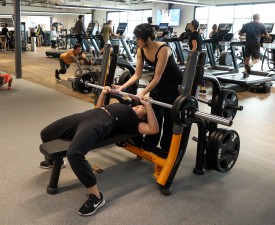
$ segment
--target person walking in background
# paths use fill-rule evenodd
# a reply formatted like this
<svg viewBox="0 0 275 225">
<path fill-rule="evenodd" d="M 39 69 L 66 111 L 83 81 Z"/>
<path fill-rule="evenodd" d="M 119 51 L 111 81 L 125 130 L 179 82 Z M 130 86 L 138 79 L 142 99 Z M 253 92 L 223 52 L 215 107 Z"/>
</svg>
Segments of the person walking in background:
<svg viewBox="0 0 275 225">
<path fill-rule="evenodd" d="M 2 29 L 1 33 L 3 36 L 1 42 L 2 40 L 2 44 L 1 48 L 2 46 L 2 51 L 8 50 L 8 46 L 9 32 L 7 26 L 8 28 L 8 24 L 6 22 L 4 26 Z"/>
<path fill-rule="evenodd" d="M 102 32 L 101 49 L 101 53 L 103 53 L 104 49 L 104 45 L 106 44 L 110 44 L 110 38 L 111 36 L 118 37 L 120 36 L 118 35 L 114 33 L 113 34 L 112 25 L 112 20 L 109 20 L 106 25 L 105 24 L 102 28 Z"/>
<path fill-rule="evenodd" d="M 245 59 L 244 64 L 245 66 L 244 77 L 248 77 L 251 72 L 251 67 L 257 63 L 260 59 L 260 41 L 262 36 L 266 37 L 266 38 L 270 39 L 270 37 L 265 28 L 264 24 L 259 22 L 260 18 L 260 14 L 254 14 L 253 17 L 253 21 L 246 24 L 245 24 L 239 32 L 239 35 L 242 36 L 246 34 L 245 55 Z M 250 59 L 252 56 L 252 61 L 250 65 Z"/>
<path fill-rule="evenodd" d="M 152 17 L 148 17 L 147 20 L 147 21 L 151 26 L 152 27 L 157 31 L 159 30 L 159 26 L 153 24 L 153 21 Z"/>
<path fill-rule="evenodd" d="M 217 24 L 213 24 L 211 32 L 209 34 L 209 38 L 212 39 L 217 39 L 218 37 L 218 26 Z M 219 44 L 218 45 L 218 40 L 214 40 L 212 44 L 214 54 L 216 55 L 216 52 L 218 48 Z"/>
<path fill-rule="evenodd" d="M 82 39 L 83 41 L 82 35 L 85 35 L 86 31 L 85 25 L 84 24 L 84 20 L 83 22 L 84 18 L 83 15 L 79 15 L 78 18 L 78 20 L 75 25 L 74 29 L 74 33 L 76 36 L 78 43 L 81 44 L 82 47 Z"/>
<path fill-rule="evenodd" d="M 37 47 L 41 47 L 42 45 L 43 35 L 43 31 L 40 25 L 39 23 L 36 31 L 37 43 Z"/>
<path fill-rule="evenodd" d="M 191 34 L 189 40 L 189 45 L 190 51 L 202 51 L 202 39 L 201 35 L 198 30 L 199 28 L 199 22 L 196 20 L 192 20 L 191 23 L 190 28 L 192 33 Z M 199 94 L 201 95 L 205 95 L 207 94 L 206 89 L 205 81 L 202 80 L 200 87 Z"/>
<path fill-rule="evenodd" d="M 54 26 L 53 25 L 51 31 L 50 36 L 51 44 L 51 48 L 55 49 L 56 47 L 57 36 L 56 27 Z"/>
</svg>

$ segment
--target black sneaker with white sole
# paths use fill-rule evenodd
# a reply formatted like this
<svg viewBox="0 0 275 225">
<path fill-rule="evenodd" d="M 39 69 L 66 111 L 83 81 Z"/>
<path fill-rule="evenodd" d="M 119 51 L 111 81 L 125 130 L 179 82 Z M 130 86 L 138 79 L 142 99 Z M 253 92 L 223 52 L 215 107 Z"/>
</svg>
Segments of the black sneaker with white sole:
<svg viewBox="0 0 275 225">
<path fill-rule="evenodd" d="M 47 160 L 40 162 L 40 168 L 47 169 L 49 169 L 53 167 L 53 161 L 51 160 Z M 66 167 L 66 163 L 63 159 L 63 162 L 61 168 L 61 169 Z"/>
<path fill-rule="evenodd" d="M 94 214 L 98 208 L 104 206 L 105 202 L 104 198 L 103 197 L 102 193 L 100 193 L 100 198 L 92 194 L 90 194 L 88 195 L 88 199 L 82 206 L 79 210 L 78 213 L 82 216 L 89 216 Z"/>
</svg>

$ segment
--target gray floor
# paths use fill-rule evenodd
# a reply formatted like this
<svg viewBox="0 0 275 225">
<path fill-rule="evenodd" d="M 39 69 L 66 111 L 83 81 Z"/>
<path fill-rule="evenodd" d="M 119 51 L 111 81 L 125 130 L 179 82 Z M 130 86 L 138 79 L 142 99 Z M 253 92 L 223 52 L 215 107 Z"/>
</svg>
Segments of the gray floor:
<svg viewBox="0 0 275 225">
<path fill-rule="evenodd" d="M 177 173 L 174 181 L 172 194 L 168 197 L 161 194 L 153 176 L 154 165 L 144 160 L 137 160 L 134 155 L 117 147 L 111 147 L 96 150 L 88 154 L 88 158 L 91 163 L 100 166 L 105 172 L 97 174 L 99 186 L 106 199 L 106 205 L 93 216 L 85 218 L 78 216 L 77 211 L 86 199 L 84 195 L 86 191 L 74 175 L 69 166 L 62 170 L 59 185 L 61 189 L 59 194 L 50 196 L 45 192 L 51 171 L 39 169 L 38 164 L 44 158 L 39 151 L 40 140 L 39 133 L 42 128 L 54 120 L 66 115 L 83 111 L 92 107 L 89 103 L 68 96 L 55 91 L 29 82 L 22 79 L 13 81 L 15 90 L 10 91 L 0 88 L 1 145 L 0 172 L 1 187 L 0 192 L 0 211 L 1 225 L 17 225 L 89 224 L 112 225 L 117 224 L 138 225 L 142 224 L 151 225 L 159 224 L 166 225 L 184 224 L 189 225 L 207 224 L 212 225 L 268 225 L 275 224 L 275 188 L 274 171 L 275 167 L 274 138 L 266 140 L 265 136 L 257 135 L 262 133 L 270 136 L 274 135 L 274 108 L 275 99 L 274 94 L 249 96 L 241 95 L 241 102 L 246 109 L 242 112 L 238 113 L 232 128 L 238 131 L 241 137 L 241 151 L 236 165 L 229 173 L 223 174 L 213 171 L 208 171 L 202 176 L 193 175 L 192 170 L 194 165 L 196 144 L 189 140 L 187 152 Z M 267 117 L 270 121 L 268 126 L 264 125 Z M 195 125 L 191 133 L 196 134 Z"/>
</svg>

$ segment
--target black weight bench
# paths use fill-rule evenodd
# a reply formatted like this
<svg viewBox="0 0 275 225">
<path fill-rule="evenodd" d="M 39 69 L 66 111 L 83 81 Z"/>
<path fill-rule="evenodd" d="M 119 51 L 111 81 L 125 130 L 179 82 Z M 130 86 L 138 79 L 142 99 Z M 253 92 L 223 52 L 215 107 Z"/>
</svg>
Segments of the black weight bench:
<svg viewBox="0 0 275 225">
<path fill-rule="evenodd" d="M 57 194 L 58 192 L 58 184 L 62 163 L 64 158 L 66 157 L 66 153 L 71 140 L 67 139 L 58 139 L 48 142 L 46 142 L 40 145 L 40 152 L 46 157 L 51 160 L 53 160 L 53 166 L 49 184 L 47 187 L 47 193 L 50 194 Z M 100 142 L 94 146 L 91 150 L 99 148 L 106 146 L 132 138 L 141 135 L 139 134 L 112 134 L 110 137 Z"/>
</svg>

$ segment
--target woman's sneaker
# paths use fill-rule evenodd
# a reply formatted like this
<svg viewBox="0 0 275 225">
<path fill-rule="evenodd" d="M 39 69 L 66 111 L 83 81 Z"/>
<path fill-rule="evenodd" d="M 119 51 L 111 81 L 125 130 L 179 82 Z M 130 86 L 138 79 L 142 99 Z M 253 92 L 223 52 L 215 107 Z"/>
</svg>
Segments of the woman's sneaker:
<svg viewBox="0 0 275 225">
<path fill-rule="evenodd" d="M 51 160 L 44 160 L 46 161 L 42 161 L 40 164 L 40 168 L 47 169 L 49 169 L 53 167 L 53 161 Z M 63 160 L 62 164 L 61 169 L 66 167 L 66 162 Z"/>
<path fill-rule="evenodd" d="M 82 216 L 89 216 L 94 214 L 98 208 L 104 206 L 105 202 L 104 198 L 103 197 L 102 193 L 100 193 L 100 198 L 92 194 L 90 194 L 88 195 L 88 199 L 82 206 L 79 210 L 78 213 Z"/>
</svg>

